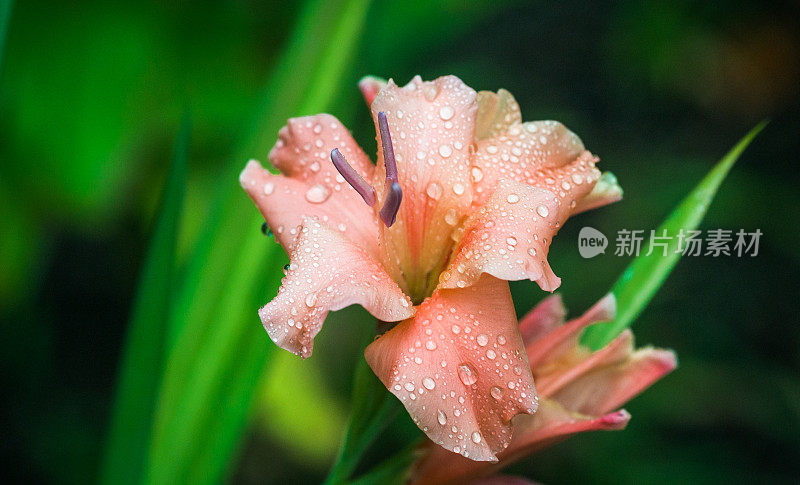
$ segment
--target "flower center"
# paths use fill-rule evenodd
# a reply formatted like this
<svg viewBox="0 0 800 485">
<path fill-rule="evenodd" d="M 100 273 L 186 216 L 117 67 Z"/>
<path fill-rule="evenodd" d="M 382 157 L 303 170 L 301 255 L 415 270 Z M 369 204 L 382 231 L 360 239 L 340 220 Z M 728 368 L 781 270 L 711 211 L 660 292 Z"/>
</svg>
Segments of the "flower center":
<svg viewBox="0 0 800 485">
<path fill-rule="evenodd" d="M 397 167 L 386 115 L 383 111 L 378 116 L 379 129 L 384 157 L 386 178 L 385 183 L 386 195 L 383 206 L 379 212 L 380 218 L 387 228 L 393 225 L 402 200 L 402 190 L 399 184 Z M 348 163 L 337 147 L 331 151 L 331 160 L 337 170 L 342 176 L 359 194 L 370 208 L 377 202 L 376 190 Z"/>
</svg>

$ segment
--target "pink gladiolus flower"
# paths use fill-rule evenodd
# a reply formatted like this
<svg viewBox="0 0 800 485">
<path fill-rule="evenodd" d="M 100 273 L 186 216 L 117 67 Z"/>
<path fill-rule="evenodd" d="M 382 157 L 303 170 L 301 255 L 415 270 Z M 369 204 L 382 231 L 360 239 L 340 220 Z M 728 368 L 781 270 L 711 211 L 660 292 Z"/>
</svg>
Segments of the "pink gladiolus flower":
<svg viewBox="0 0 800 485">
<path fill-rule="evenodd" d="M 368 363 L 387 388 L 401 400 L 416 423 L 434 442 L 474 460 L 492 460 L 511 440 L 511 418 L 520 413 L 532 414 L 537 408 L 537 397 L 524 344 L 518 328 L 507 280 L 530 279 L 551 292 L 561 284 L 546 260 L 551 239 L 571 214 L 618 200 L 622 194 L 615 182 L 598 184 L 597 159 L 585 149 L 579 138 L 559 123 L 551 121 L 522 123 L 518 104 L 507 91 L 477 93 L 451 75 L 427 83 L 416 77 L 404 87 L 370 77 L 359 84 L 370 107 L 378 135 L 377 164 L 373 165 L 342 124 L 329 114 L 290 119 L 270 154 L 270 162 L 282 172 L 275 176 L 251 160 L 239 178 L 291 260 L 277 296 L 258 312 L 269 335 L 277 345 L 306 358 L 328 312 L 358 303 L 383 322 L 400 322 L 366 348 Z M 492 398 L 493 389 L 503 389 L 502 399 Z"/>
<path fill-rule="evenodd" d="M 482 463 L 469 460 L 436 446 L 426 445 L 426 451 L 415 467 L 411 481 L 416 485 L 422 485 L 466 483 L 473 479 L 491 474 L 519 459 L 580 432 L 598 430 L 617 430 L 625 427 L 631 415 L 618 408 L 676 367 L 676 357 L 671 351 L 649 348 L 634 350 L 632 333 L 627 329 L 604 348 L 593 353 L 578 344 L 579 338 L 584 329 L 591 324 L 612 320 L 615 315 L 615 298 L 609 294 L 579 318 L 564 323 L 565 310 L 558 295 L 549 296 L 520 321 L 520 327 L 541 401 L 538 411 L 533 416 L 521 415 L 514 420 L 513 438 L 507 448 L 498 454 L 499 463 Z M 492 397 L 502 397 L 502 390 Z"/>
</svg>

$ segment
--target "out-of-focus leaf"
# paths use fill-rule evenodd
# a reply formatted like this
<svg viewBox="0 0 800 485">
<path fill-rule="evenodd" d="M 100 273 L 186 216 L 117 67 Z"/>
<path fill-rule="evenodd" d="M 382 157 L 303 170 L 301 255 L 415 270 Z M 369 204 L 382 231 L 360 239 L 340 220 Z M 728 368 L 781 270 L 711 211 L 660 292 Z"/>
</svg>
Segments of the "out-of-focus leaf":
<svg viewBox="0 0 800 485">
<path fill-rule="evenodd" d="M 185 115 L 177 140 L 173 159 L 139 284 L 132 312 L 121 365 L 102 472 L 101 482 L 109 484 L 139 483 L 151 432 L 151 423 L 164 362 L 164 353 L 170 310 L 170 297 L 175 282 L 174 267 L 177 236 L 186 183 L 187 161 L 191 124 L 189 116 Z"/>
<path fill-rule="evenodd" d="M 2 72 L 4 53 L 6 34 L 10 20 L 13 3 L 13 0 L 0 0 L 0 78 L 2 78 Z"/>
<path fill-rule="evenodd" d="M 324 111 L 337 93 L 353 47 L 363 26 L 368 0 L 313 1 L 307 3 L 285 53 L 269 81 L 251 131 L 220 177 L 220 189 L 203 235 L 187 267 L 172 315 L 167 361 L 150 451 L 147 480 L 152 483 L 218 483 L 231 465 L 231 456 L 240 438 L 260 374 L 272 349 L 256 317 L 256 309 L 266 301 L 277 285 L 285 259 L 278 246 L 260 234 L 258 213 L 239 187 L 237 174 L 244 166 L 248 157 L 263 156 L 274 141 L 276 132 L 288 117 Z"/>
<path fill-rule="evenodd" d="M 338 456 L 325 482 L 327 484 L 334 484 L 345 483 L 355 470 L 363 454 L 380 434 L 390 423 L 401 408 L 401 402 L 386 390 L 384 386 L 368 366 L 364 358 L 359 360 L 354 377 L 351 414 Z"/>
<path fill-rule="evenodd" d="M 655 250 L 650 254 L 644 253 L 636 257 L 613 286 L 612 291 L 617 300 L 617 318 L 612 322 L 593 326 L 587 329 L 582 339 L 583 343 L 592 349 L 602 348 L 623 330 L 628 327 L 644 308 L 672 270 L 680 257 L 678 233 L 682 231 L 694 230 L 702 220 L 720 185 L 740 155 L 767 123 L 765 120 L 752 129 L 729 151 L 673 211 L 654 233 L 659 237 L 666 236 L 668 241 L 665 256 L 662 252 Z"/>
<path fill-rule="evenodd" d="M 281 446 L 289 454 L 299 461 L 313 466 L 328 467 L 336 452 L 345 426 L 344 420 L 338 417 L 346 415 L 345 403 L 329 389 L 320 361 L 315 359 L 304 361 L 287 352 L 277 352 L 270 361 L 267 371 L 262 375 L 257 397 L 257 412 L 256 419 L 262 429 L 281 442 Z"/>
<path fill-rule="evenodd" d="M 398 453 L 366 473 L 348 483 L 351 485 L 389 485 L 394 484 L 398 485 L 406 483 L 409 468 L 414 462 L 417 457 L 416 453 L 419 447 L 419 443 L 413 443 Z"/>
</svg>

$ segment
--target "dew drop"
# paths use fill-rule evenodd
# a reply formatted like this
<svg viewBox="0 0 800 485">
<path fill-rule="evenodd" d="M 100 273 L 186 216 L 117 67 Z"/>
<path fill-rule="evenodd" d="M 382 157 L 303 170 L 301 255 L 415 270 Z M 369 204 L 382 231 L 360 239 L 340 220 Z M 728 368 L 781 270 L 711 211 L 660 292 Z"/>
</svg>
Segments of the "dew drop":
<svg viewBox="0 0 800 485">
<path fill-rule="evenodd" d="M 490 360 L 494 360 L 496 358 L 496 354 L 494 350 L 490 349 L 488 351 L 487 349 L 486 355 Z"/>
<path fill-rule="evenodd" d="M 471 436 L 471 440 L 475 443 L 480 443 L 481 439 L 482 439 L 481 435 L 478 431 L 474 431 Z"/>
<path fill-rule="evenodd" d="M 458 222 L 458 218 L 455 209 L 451 208 L 446 212 L 444 217 L 445 221 L 448 225 L 454 226 Z"/>
<path fill-rule="evenodd" d="M 483 178 L 483 174 L 482 170 L 478 167 L 474 167 L 471 169 L 471 173 L 473 181 L 474 182 L 480 182 Z"/>
<path fill-rule="evenodd" d="M 426 376 L 423 380 L 423 386 L 427 389 L 432 391 L 435 387 L 435 381 L 431 378 Z"/>
<path fill-rule="evenodd" d="M 485 346 L 488 344 L 488 340 L 489 340 L 486 334 L 481 334 L 477 336 L 477 343 L 481 346 Z"/>
<path fill-rule="evenodd" d="M 444 106 L 440 109 L 439 113 L 440 117 L 444 120 L 448 120 L 452 118 L 453 117 L 455 113 L 454 109 L 450 106 L 448 105 L 449 106 Z"/>
<path fill-rule="evenodd" d="M 441 156 L 445 158 L 449 157 L 452 153 L 452 148 L 448 145 L 444 144 L 440 146 L 438 151 Z"/>
<path fill-rule="evenodd" d="M 306 200 L 311 203 L 321 203 L 326 201 L 330 195 L 330 193 L 327 188 L 320 184 L 316 184 L 308 189 L 305 195 Z"/>
<path fill-rule="evenodd" d="M 519 202 L 520 199 L 518 195 L 514 194 L 510 194 L 507 198 L 508 203 L 514 204 L 515 203 Z"/>
<path fill-rule="evenodd" d="M 406 382 L 404 386 L 406 390 L 410 392 L 414 390 L 415 388 L 414 384 L 410 382 Z"/>
<path fill-rule="evenodd" d="M 496 400 L 500 400 L 502 398 L 503 394 L 503 390 L 496 386 L 493 386 L 490 391 L 491 396 Z"/>
<path fill-rule="evenodd" d="M 453 192 L 457 195 L 461 195 L 464 193 L 465 189 L 464 185 L 460 183 L 455 183 L 452 188 Z"/>
<path fill-rule="evenodd" d="M 547 217 L 549 213 L 549 211 L 547 207 L 543 205 L 539 205 L 536 210 L 537 213 L 542 217 Z"/>
<path fill-rule="evenodd" d="M 507 238 L 506 243 L 511 246 L 516 246 L 517 242 L 517 240 L 514 236 Z"/>
<path fill-rule="evenodd" d="M 505 337 L 502 335 L 501 335 L 497 337 L 497 342 L 501 345 L 505 345 L 507 341 Z"/>
<path fill-rule="evenodd" d="M 493 145 L 489 145 L 488 147 L 487 145 L 486 151 L 490 154 L 495 154 L 499 151 L 498 150 L 497 146 Z"/>
<path fill-rule="evenodd" d="M 467 363 L 459 364 L 457 372 L 460 379 L 464 385 L 471 386 L 477 382 L 477 372 L 471 364 Z"/>
<path fill-rule="evenodd" d="M 536 256 L 536 252 L 535 248 L 532 247 L 528 249 L 527 253 L 531 256 L 533 257 Z"/>
<path fill-rule="evenodd" d="M 437 411 L 437 421 L 438 421 L 440 425 L 445 425 L 447 422 L 447 417 L 445 413 L 440 409 L 438 410 Z"/>
<path fill-rule="evenodd" d="M 264 194 L 267 195 L 271 195 L 274 191 L 275 186 L 273 182 L 269 182 L 264 185 L 263 190 Z"/>
<path fill-rule="evenodd" d="M 430 340 L 426 342 L 426 347 L 427 349 L 432 351 L 436 349 L 437 348 L 437 344 L 432 340 Z"/>
<path fill-rule="evenodd" d="M 441 196 L 443 192 L 442 186 L 436 182 L 431 182 L 426 189 L 426 193 L 431 199 L 438 200 Z"/>
<path fill-rule="evenodd" d="M 317 299 L 316 294 L 312 293 L 311 293 L 306 296 L 305 301 L 306 306 L 310 307 L 314 307 L 315 304 Z"/>
</svg>

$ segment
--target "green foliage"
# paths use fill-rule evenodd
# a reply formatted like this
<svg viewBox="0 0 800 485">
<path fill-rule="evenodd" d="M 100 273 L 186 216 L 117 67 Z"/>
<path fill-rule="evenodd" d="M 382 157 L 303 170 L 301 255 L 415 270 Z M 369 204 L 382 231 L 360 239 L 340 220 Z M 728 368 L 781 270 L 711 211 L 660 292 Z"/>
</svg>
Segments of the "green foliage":
<svg viewBox="0 0 800 485">
<path fill-rule="evenodd" d="M 740 155 L 767 123 L 763 121 L 747 133 L 715 166 L 672 212 L 656 231 L 656 236 L 668 236 L 666 256 L 656 251 L 649 254 L 642 253 L 626 268 L 611 290 L 617 300 L 617 318 L 611 323 L 606 323 L 589 327 L 581 340 L 584 344 L 595 350 L 603 347 L 632 323 L 637 316 L 641 313 L 679 260 L 681 255 L 678 236 L 679 232 L 693 230 L 699 225 L 722 182 Z"/>
<path fill-rule="evenodd" d="M 168 354 L 155 422 L 146 479 L 150 483 L 217 483 L 231 465 L 231 455 L 241 437 L 259 376 L 273 347 L 268 346 L 256 318 L 255 310 L 276 287 L 284 260 L 277 245 L 264 239 L 260 233 L 257 213 L 235 182 L 247 158 L 261 154 L 285 119 L 300 113 L 324 111 L 335 96 L 347 63 L 347 55 L 363 25 L 368 2 L 362 0 L 327 2 L 315 0 L 307 4 L 284 56 L 267 84 L 264 101 L 254 122 L 254 128 L 243 141 L 226 174 L 204 234 L 189 262 L 172 314 Z M 318 38 L 328 38 L 329 42 L 319 43 Z"/>
<path fill-rule="evenodd" d="M 138 292 L 132 311 L 124 353 L 117 383 L 117 391 L 102 473 L 101 482 L 109 484 L 140 483 L 151 431 L 148 425 L 152 420 L 163 367 L 172 292 L 175 285 L 175 257 L 178 228 L 182 210 L 187 172 L 187 160 L 191 127 L 190 117 L 186 115 L 180 129 L 171 166 L 164 190 L 163 198 L 138 286 Z"/>
<path fill-rule="evenodd" d="M 13 4 L 13 0 L 0 0 L 0 78 L 2 78 L 3 55 L 5 50 L 5 43 L 6 35 L 11 15 Z"/>
<path fill-rule="evenodd" d="M 345 483 L 352 476 L 362 457 L 369 447 L 386 428 L 402 407 L 398 399 L 387 391 L 380 380 L 376 377 L 363 357 L 358 363 L 354 377 L 351 414 L 339 453 L 326 481 L 326 485 Z"/>
</svg>

